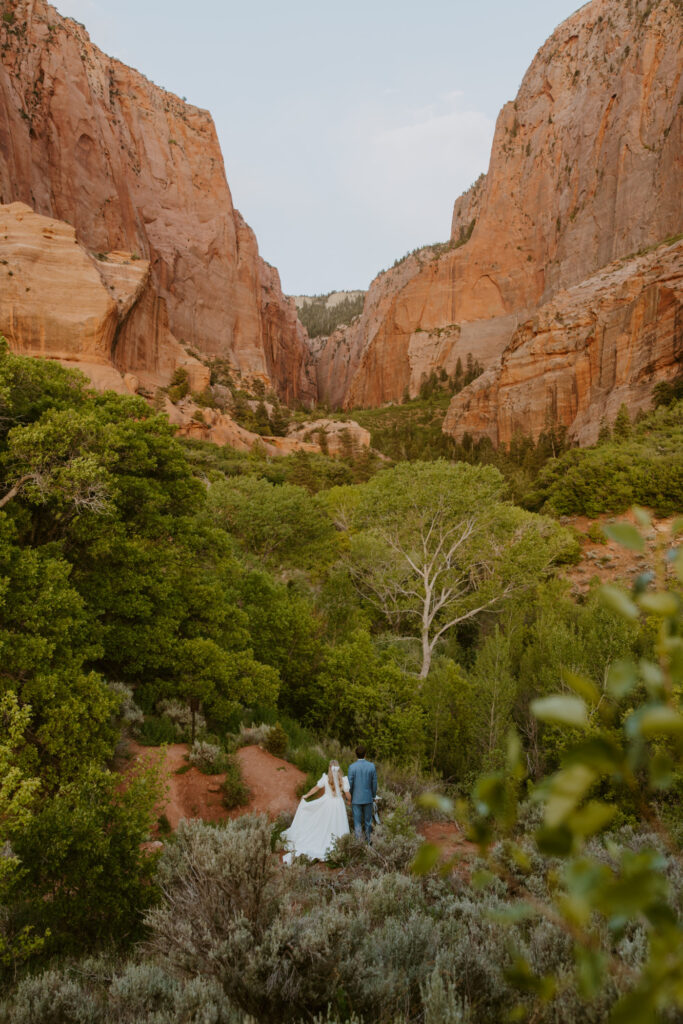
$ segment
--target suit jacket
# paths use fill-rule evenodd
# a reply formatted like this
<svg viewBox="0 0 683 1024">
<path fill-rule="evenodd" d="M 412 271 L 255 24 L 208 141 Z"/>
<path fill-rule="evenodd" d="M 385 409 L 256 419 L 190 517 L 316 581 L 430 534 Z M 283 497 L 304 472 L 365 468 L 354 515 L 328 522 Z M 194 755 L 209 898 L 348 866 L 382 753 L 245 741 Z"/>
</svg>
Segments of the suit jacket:
<svg viewBox="0 0 683 1024">
<path fill-rule="evenodd" d="M 350 766 L 348 773 L 349 788 L 353 804 L 372 804 L 377 792 L 377 774 L 374 764 L 364 759 L 359 759 Z"/>
</svg>

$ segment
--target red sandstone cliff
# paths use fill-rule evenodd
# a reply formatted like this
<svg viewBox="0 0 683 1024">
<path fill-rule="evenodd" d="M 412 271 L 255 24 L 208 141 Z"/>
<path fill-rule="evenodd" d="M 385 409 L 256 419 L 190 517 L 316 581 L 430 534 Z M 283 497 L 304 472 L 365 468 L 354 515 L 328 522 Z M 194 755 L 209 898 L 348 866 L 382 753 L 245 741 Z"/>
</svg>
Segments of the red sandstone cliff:
<svg viewBox="0 0 683 1024">
<path fill-rule="evenodd" d="M 617 261 L 570 289 L 562 291 L 518 328 L 499 361 L 452 400 L 443 428 L 460 440 L 467 431 L 475 440 L 486 434 L 496 444 L 508 444 L 516 433 L 536 438 L 550 425 L 565 425 L 571 438 L 584 445 L 597 441 L 601 420 L 613 422 L 621 404 L 625 402 L 631 415 L 650 406 L 654 383 L 676 377 L 683 361 L 683 242 L 677 242 L 644 255 Z"/>
<path fill-rule="evenodd" d="M 469 351 L 484 365 L 493 365 L 519 326 L 561 289 L 570 288 L 613 260 L 659 242 L 683 229 L 683 83 L 682 79 L 683 13 L 677 0 L 593 0 L 560 25 L 534 58 L 514 102 L 502 108 L 497 124 L 487 176 L 455 204 L 452 248 L 423 263 L 407 282 L 401 279 L 384 295 L 381 312 L 368 305 L 355 329 L 350 364 L 355 366 L 342 401 L 347 407 L 376 405 L 401 398 L 406 386 L 414 395 L 422 373 L 444 364 L 447 370 Z M 474 216 L 476 220 L 470 239 L 457 247 Z"/>
<path fill-rule="evenodd" d="M 92 253 L 124 251 L 149 263 L 149 277 L 119 333 L 112 359 L 120 368 L 156 374 L 155 351 L 180 344 L 203 355 L 227 358 L 237 369 L 269 379 L 285 401 L 315 399 L 315 388 L 305 336 L 292 302 L 283 296 L 277 272 L 260 259 L 255 237 L 233 206 L 215 129 L 209 113 L 183 102 L 96 48 L 81 25 L 63 17 L 43 0 L 0 0 L 0 203 L 24 202 L 38 213 L 73 225 L 79 243 Z"/>
</svg>

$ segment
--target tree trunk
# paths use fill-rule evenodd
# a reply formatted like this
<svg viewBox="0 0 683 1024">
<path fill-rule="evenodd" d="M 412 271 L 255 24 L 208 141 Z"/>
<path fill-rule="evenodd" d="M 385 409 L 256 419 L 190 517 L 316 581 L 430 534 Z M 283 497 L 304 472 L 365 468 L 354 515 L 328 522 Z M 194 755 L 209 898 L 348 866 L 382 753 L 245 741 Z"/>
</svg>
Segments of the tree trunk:
<svg viewBox="0 0 683 1024">
<path fill-rule="evenodd" d="M 432 651 L 428 630 L 423 630 L 422 639 L 422 666 L 419 675 L 419 679 L 425 679 L 428 675 L 431 663 Z"/>
<path fill-rule="evenodd" d="M 196 704 L 195 700 L 190 702 L 191 716 L 191 746 L 193 746 L 195 741 L 196 719 Z"/>
</svg>

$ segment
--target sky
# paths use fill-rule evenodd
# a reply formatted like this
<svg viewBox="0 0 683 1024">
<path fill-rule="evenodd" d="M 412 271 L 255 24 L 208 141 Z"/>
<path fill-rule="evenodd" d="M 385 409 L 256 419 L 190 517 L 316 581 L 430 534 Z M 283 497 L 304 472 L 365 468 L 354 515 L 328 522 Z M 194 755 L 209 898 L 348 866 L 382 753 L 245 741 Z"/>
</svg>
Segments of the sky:
<svg viewBox="0 0 683 1024">
<path fill-rule="evenodd" d="M 365 289 L 376 274 L 413 248 L 449 238 L 453 201 L 487 168 L 496 117 L 503 104 L 513 98 L 536 51 L 557 25 L 579 6 L 578 0 L 419 0 L 288 0 L 115 0 L 51 0 L 60 12 L 83 23 L 97 46 L 188 101 L 211 111 L 217 128 L 234 203 L 257 234 L 261 255 L 279 269 L 286 294 L 319 294 L 340 289 Z"/>
</svg>

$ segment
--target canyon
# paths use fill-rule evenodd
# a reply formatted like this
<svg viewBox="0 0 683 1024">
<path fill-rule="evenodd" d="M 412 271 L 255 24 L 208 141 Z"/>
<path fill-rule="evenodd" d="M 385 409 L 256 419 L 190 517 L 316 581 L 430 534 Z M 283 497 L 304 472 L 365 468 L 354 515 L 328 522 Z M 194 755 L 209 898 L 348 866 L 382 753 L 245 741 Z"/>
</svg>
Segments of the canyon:
<svg viewBox="0 0 683 1024">
<path fill-rule="evenodd" d="M 82 256 L 60 272 L 71 298 L 81 293 L 81 271 L 90 289 L 99 287 L 88 264 L 88 253 L 99 261 L 98 274 L 120 276 L 123 265 L 136 286 L 114 313 L 99 318 L 99 334 L 75 340 L 70 351 L 65 336 L 71 314 L 65 309 L 63 326 L 54 330 L 60 311 L 53 304 L 51 318 L 32 303 L 43 290 L 35 280 L 30 292 L 14 290 L 8 317 L 9 298 L 3 288 L 3 318 L 0 327 L 12 347 L 25 353 L 77 360 L 87 372 L 95 352 L 100 375 L 108 362 L 111 377 L 131 375 L 149 389 L 168 384 L 176 367 L 191 367 L 201 377 L 196 363 L 213 358 L 226 359 L 239 372 L 262 380 L 286 402 L 312 403 L 316 396 L 311 356 L 294 303 L 283 295 L 277 271 L 260 258 L 254 234 L 234 207 L 211 114 L 179 99 L 95 47 L 84 28 L 42 0 L 3 0 L 0 35 L 0 201 L 15 219 L 17 202 L 52 222 L 52 237 L 72 229 Z M 45 287 L 50 290 L 54 251 L 35 261 L 46 272 Z M 22 323 L 21 335 L 14 337 L 12 324 Z M 40 238 L 49 238 L 36 228 L 32 245 Z"/>
<path fill-rule="evenodd" d="M 603 419 L 612 419 L 622 401 L 634 410 L 647 407 L 654 384 L 680 374 L 683 343 L 680 234 L 683 229 L 683 10 L 680 0 L 591 0 L 556 29 L 534 58 L 515 97 L 498 116 L 488 170 L 454 204 L 449 241 L 415 251 L 371 282 L 360 316 L 326 337 L 309 338 L 296 313 L 306 298 L 283 296 L 278 273 L 260 257 L 255 235 L 234 207 L 212 118 L 94 47 L 82 25 L 62 17 L 44 0 L 0 0 L 0 329 L 16 352 L 50 358 L 81 368 L 97 386 L 152 396 L 183 370 L 194 394 L 208 387 L 211 360 L 218 360 L 245 382 L 259 381 L 285 404 L 337 408 L 372 407 L 418 395 L 422 381 L 435 369 L 451 374 L 470 352 L 486 372 L 453 398 L 443 428 L 458 439 L 467 433 L 505 445 L 518 430 L 536 436 L 551 423 L 563 425 L 578 443 L 592 443 Z M 226 412 L 206 410 L 202 422 L 196 405 L 166 406 L 170 417 L 185 434 L 240 446 L 253 444 Z M 308 428 L 295 437 L 267 440 L 273 451 L 314 444 Z"/>
<path fill-rule="evenodd" d="M 683 11 L 676 1 L 592 0 L 559 26 L 534 58 L 514 101 L 505 105 L 498 118 L 488 172 L 455 202 L 450 243 L 422 249 L 372 282 L 360 321 L 317 344 L 316 363 L 319 395 L 334 405 L 371 407 L 417 394 L 422 378 L 441 366 L 449 373 L 470 352 L 490 371 L 486 388 L 476 382 L 454 400 L 444 428 L 458 436 L 465 431 L 504 442 L 510 430 L 489 419 L 486 405 L 501 379 L 500 356 L 519 345 L 520 329 L 526 336 L 551 300 L 613 262 L 659 243 L 683 230 L 683 83 L 682 79 Z M 535 362 L 525 372 L 525 384 L 541 404 L 529 423 L 535 434 L 555 407 L 541 385 L 550 370 L 543 342 L 533 347 Z M 678 358 L 656 357 L 646 365 L 655 367 L 648 383 L 679 373 Z M 669 321 L 649 325 L 653 350 L 670 348 Z M 621 400 L 643 404 L 645 378 L 621 389 Z M 570 405 L 556 412 L 571 430 Z M 574 372 L 568 357 L 564 387 L 569 390 Z M 585 439 L 594 433 L 581 422 L 575 436 Z M 587 415 L 598 424 L 603 407 Z M 680 303 L 680 288 L 673 288 L 673 303 Z"/>
</svg>

